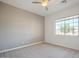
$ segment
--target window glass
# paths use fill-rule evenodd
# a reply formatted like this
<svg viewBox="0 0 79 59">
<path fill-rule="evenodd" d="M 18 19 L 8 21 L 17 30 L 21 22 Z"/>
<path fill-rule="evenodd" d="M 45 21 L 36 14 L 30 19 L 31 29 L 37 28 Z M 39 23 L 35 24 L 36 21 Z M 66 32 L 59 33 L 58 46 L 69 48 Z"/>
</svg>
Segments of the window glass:
<svg viewBox="0 0 79 59">
<path fill-rule="evenodd" d="M 79 22 L 78 23 L 79 19 L 79 18 L 69 18 L 71 19 L 67 19 L 59 21 L 56 22 L 56 34 L 59 35 L 63 35 L 74 36 L 78 36 L 78 28 L 79 24 L 78 26 Z"/>
<path fill-rule="evenodd" d="M 78 19 L 74 19 L 74 35 L 77 36 L 78 34 Z"/>
<path fill-rule="evenodd" d="M 64 28 L 65 30 L 64 25 L 64 21 L 61 21 L 60 31 L 61 35 L 64 35 Z"/>
</svg>

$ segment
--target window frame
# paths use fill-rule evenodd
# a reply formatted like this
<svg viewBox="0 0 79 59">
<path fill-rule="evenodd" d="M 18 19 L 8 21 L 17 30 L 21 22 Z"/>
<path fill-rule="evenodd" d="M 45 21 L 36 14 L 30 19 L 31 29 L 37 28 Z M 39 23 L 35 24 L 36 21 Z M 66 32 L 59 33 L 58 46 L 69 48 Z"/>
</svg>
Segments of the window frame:
<svg viewBox="0 0 79 59">
<path fill-rule="evenodd" d="M 58 22 L 62 22 L 63 20 L 65 25 L 65 21 L 78 18 L 78 35 L 75 35 L 79 37 L 79 15 L 75 15 L 77 16 L 74 16 L 62 18 L 58 20 L 56 20 L 55 24 Z M 61 34 L 57 34 L 56 30 L 57 31 L 57 29 L 56 28 L 54 29 L 56 29 L 55 34 L 58 36 L 76 36 L 74 35 L 74 31 L 73 30 L 73 35 L 65 35 L 66 34 L 64 29 L 64 35 Z M 74 21 L 73 23 L 73 28 L 74 26 Z M 56 27 L 58 25 L 54 26 Z"/>
</svg>

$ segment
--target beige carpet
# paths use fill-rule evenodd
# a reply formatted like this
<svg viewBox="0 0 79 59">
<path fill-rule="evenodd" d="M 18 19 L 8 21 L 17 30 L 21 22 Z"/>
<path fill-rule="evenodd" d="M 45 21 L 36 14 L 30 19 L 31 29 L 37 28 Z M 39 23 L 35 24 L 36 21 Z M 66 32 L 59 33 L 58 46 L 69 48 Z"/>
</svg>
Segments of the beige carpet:
<svg viewBox="0 0 79 59">
<path fill-rule="evenodd" d="M 39 44 L 32 46 L 20 49 L 19 49 L 12 51 L 0 54 L 0 57 L 4 58 L 2 57 L 7 58 L 79 58 L 79 51 L 77 51 L 70 49 L 62 47 L 52 45 L 43 43 L 41 44 Z"/>
</svg>

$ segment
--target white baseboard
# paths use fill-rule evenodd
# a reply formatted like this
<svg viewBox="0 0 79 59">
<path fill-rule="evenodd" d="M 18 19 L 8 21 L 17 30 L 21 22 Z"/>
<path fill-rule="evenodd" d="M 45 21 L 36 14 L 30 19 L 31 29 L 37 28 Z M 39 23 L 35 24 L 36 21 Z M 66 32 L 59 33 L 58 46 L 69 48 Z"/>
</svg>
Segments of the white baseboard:
<svg viewBox="0 0 79 59">
<path fill-rule="evenodd" d="M 38 44 L 43 42 L 44 41 L 40 41 L 38 42 L 29 44 L 22 46 L 14 48 L 4 50 L 0 51 L 0 53 L 2 53 L 14 50 L 26 47 Z"/>
<path fill-rule="evenodd" d="M 57 46 L 65 48 L 74 50 L 79 51 L 79 49 L 68 47 L 63 45 L 51 43 L 49 42 L 42 42 L 48 44 L 55 46 Z"/>
</svg>

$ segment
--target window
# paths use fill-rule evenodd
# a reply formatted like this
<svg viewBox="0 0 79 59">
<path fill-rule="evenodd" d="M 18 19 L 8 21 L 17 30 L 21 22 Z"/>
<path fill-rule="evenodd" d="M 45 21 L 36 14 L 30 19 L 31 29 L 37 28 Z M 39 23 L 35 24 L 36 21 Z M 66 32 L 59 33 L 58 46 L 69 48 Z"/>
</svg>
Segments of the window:
<svg viewBox="0 0 79 59">
<path fill-rule="evenodd" d="M 62 20 L 57 20 L 56 23 L 56 35 L 60 35 L 73 36 L 78 36 L 79 34 L 79 30 L 78 32 L 79 28 L 79 17 L 68 17 L 70 18 L 66 18 Z"/>
</svg>

